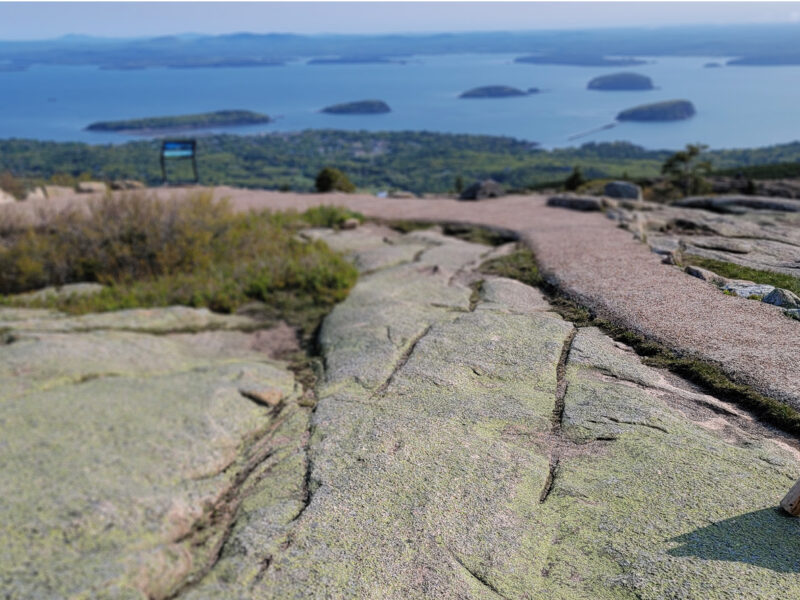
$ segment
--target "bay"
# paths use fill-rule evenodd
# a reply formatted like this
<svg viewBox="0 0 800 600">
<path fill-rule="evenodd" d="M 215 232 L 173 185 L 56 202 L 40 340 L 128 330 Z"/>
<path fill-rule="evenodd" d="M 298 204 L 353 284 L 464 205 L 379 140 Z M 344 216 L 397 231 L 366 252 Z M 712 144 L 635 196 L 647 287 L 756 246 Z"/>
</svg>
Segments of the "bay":
<svg viewBox="0 0 800 600">
<path fill-rule="evenodd" d="M 724 62 L 720 57 L 646 57 L 648 64 L 627 69 L 519 64 L 512 62 L 517 55 L 460 54 L 410 57 L 405 64 L 361 64 L 307 65 L 303 60 L 276 67 L 187 69 L 103 70 L 94 67 L 35 66 L 24 72 L 0 72 L 0 138 L 117 143 L 142 137 L 84 131 L 91 122 L 234 109 L 254 110 L 277 118 L 276 122 L 259 126 L 227 128 L 226 132 L 244 134 L 312 129 L 381 130 L 423 130 L 450 133 L 502 135 L 537 142 L 546 148 L 576 146 L 591 141 L 629 141 L 650 149 L 676 149 L 698 141 L 714 148 L 755 147 L 791 142 L 800 138 L 800 66 L 702 68 L 706 62 Z M 641 104 L 681 98 L 693 101 L 698 113 L 690 120 L 665 123 L 625 123 L 575 139 L 575 135 L 610 124 L 619 111 Z M 587 82 L 595 76 L 626 70 L 649 75 L 658 89 L 644 92 L 602 92 L 586 90 Z M 385 100 L 393 112 L 381 115 L 331 115 L 318 112 L 327 105 L 365 99 Z M 490 99 L 458 99 L 460 92 L 483 85 L 508 85 L 524 89 L 538 87 L 542 93 L 521 97 Z"/>
</svg>

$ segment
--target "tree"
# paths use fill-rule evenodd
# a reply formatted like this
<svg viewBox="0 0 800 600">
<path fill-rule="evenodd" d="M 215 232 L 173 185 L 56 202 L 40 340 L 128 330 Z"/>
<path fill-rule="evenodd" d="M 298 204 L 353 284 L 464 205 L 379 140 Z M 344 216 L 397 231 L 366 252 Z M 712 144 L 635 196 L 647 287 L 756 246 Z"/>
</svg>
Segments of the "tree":
<svg viewBox="0 0 800 600">
<path fill-rule="evenodd" d="M 564 188 L 569 191 L 574 191 L 576 190 L 587 181 L 583 176 L 579 166 L 574 166 L 573 170 L 569 177 L 565 181 Z"/>
<path fill-rule="evenodd" d="M 454 191 L 458 194 L 459 194 L 463 191 L 464 187 L 464 182 L 462 176 L 458 175 L 455 179 L 454 184 Z"/>
<path fill-rule="evenodd" d="M 324 167 L 318 174 L 315 180 L 315 187 L 318 192 L 325 193 L 323 192 L 340 191 L 350 193 L 354 192 L 356 188 L 344 173 L 335 168 L 329 167 Z"/>
<path fill-rule="evenodd" d="M 661 173 L 669 178 L 671 183 L 682 191 L 684 197 L 709 191 L 710 187 L 704 176 L 711 172 L 712 166 L 709 160 L 701 160 L 701 154 L 709 147 L 700 143 L 687 145 L 685 150 L 679 151 L 668 158 L 662 166 Z"/>
</svg>

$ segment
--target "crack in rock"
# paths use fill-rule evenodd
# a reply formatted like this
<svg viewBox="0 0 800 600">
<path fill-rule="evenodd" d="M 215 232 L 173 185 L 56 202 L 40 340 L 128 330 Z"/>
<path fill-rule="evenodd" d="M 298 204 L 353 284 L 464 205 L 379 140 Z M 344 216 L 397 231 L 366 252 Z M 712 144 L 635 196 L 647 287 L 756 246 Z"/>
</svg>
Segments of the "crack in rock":
<svg viewBox="0 0 800 600">
<path fill-rule="evenodd" d="M 468 567 L 453 551 L 448 549 L 449 554 L 453 559 L 466 573 L 470 577 L 496 595 L 505 600 L 511 600 L 501 592 L 486 578 Z"/>
<path fill-rule="evenodd" d="M 555 402 L 551 422 L 551 434 L 553 446 L 551 450 L 548 474 L 539 498 L 540 505 L 548 499 L 558 475 L 561 456 L 561 446 L 563 442 L 562 424 L 565 407 L 565 400 L 568 384 L 566 378 L 566 371 L 569 355 L 578 330 L 573 326 L 564 340 L 556 371 L 556 383 Z"/>
</svg>

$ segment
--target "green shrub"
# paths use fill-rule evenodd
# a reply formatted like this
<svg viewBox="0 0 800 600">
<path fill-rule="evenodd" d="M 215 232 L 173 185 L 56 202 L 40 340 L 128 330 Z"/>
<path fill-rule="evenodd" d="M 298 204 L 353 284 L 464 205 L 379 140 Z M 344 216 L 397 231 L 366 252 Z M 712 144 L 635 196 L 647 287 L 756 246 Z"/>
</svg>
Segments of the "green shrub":
<svg viewBox="0 0 800 600">
<path fill-rule="evenodd" d="M 564 183 L 564 189 L 568 191 L 574 191 L 583 185 L 586 181 L 581 171 L 580 167 L 575 166 L 571 174 L 567 178 Z"/>
<path fill-rule="evenodd" d="M 338 169 L 330 167 L 325 167 L 317 175 L 315 181 L 315 187 L 317 191 L 322 193 L 334 191 L 340 191 L 348 193 L 354 192 L 356 188 L 344 173 Z"/>
<path fill-rule="evenodd" d="M 339 228 L 347 219 L 354 218 L 363 223 L 364 217 L 361 213 L 355 212 L 343 207 L 326 205 L 322 205 L 310 208 L 301 214 L 301 219 L 311 225 L 317 227 Z"/>
<path fill-rule="evenodd" d="M 357 279 L 356 269 L 321 241 L 306 243 L 297 239 L 294 232 L 304 225 L 296 213 L 268 213 L 235 214 L 226 202 L 214 202 L 209 194 L 199 194 L 182 201 L 164 202 L 140 193 L 117 198 L 109 197 L 87 205 L 85 210 L 71 210 L 49 215 L 44 226 L 21 228 L 5 235 L 5 248 L 0 247 L 0 294 L 14 294 L 46 286 L 93 280 L 109 286 L 98 295 L 57 300 L 55 307 L 77 313 L 138 307 L 180 304 L 229 312 L 254 299 L 293 312 L 327 307 L 343 299 Z"/>
</svg>

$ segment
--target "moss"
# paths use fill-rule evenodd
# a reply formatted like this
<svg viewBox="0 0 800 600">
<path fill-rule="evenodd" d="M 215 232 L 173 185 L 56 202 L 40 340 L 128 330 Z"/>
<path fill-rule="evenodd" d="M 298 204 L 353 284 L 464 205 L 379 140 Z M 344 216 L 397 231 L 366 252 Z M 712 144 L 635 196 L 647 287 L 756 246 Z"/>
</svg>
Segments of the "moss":
<svg viewBox="0 0 800 600">
<path fill-rule="evenodd" d="M 765 284 L 789 290 L 800 296 L 800 279 L 790 275 L 751 268 L 728 262 L 687 254 L 683 256 L 682 262 L 707 269 L 727 278 L 748 280 L 760 284 Z"/>
<path fill-rule="evenodd" d="M 541 275 L 533 253 L 525 247 L 508 255 L 485 262 L 480 268 L 481 272 L 515 279 L 527 284 L 538 287 L 544 292 L 556 312 L 579 327 L 595 326 L 600 328 L 614 339 L 631 347 L 643 358 L 646 365 L 667 369 L 701 387 L 705 392 L 723 400 L 738 404 L 751 412 L 763 421 L 792 434 L 800 434 L 800 412 L 785 404 L 760 393 L 749 386 L 733 382 L 719 366 L 690 356 L 682 356 L 656 341 L 650 340 L 631 330 L 594 315 L 585 307 L 567 297 L 555 287 L 547 283 Z"/>
</svg>

